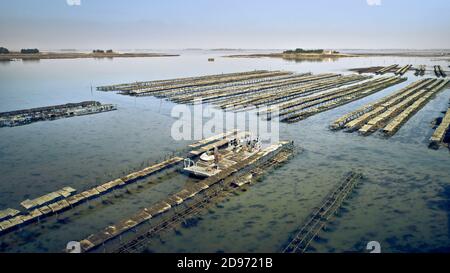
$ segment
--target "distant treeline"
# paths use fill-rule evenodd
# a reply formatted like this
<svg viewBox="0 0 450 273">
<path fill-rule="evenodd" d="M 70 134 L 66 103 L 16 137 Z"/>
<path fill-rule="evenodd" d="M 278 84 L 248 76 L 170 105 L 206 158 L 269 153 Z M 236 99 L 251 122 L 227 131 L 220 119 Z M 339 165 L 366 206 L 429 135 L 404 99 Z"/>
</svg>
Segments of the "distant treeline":
<svg viewBox="0 0 450 273">
<path fill-rule="evenodd" d="M 113 53 L 113 50 L 111 49 L 104 51 L 106 50 L 97 49 L 92 51 L 94 52 L 92 53 Z"/>
<path fill-rule="evenodd" d="M 23 54 L 35 54 L 39 53 L 39 50 L 35 48 L 36 49 L 21 49 L 20 53 Z M 3 47 L 0 47 L 0 54 L 9 54 L 10 52 L 7 48 Z"/>
<path fill-rule="evenodd" d="M 20 53 L 23 54 L 36 54 L 40 53 L 39 49 L 35 48 L 33 49 L 21 49 Z M 101 54 L 108 53 L 113 53 L 115 52 L 111 49 L 107 50 L 96 49 L 91 52 L 95 53 L 99 53 Z M 0 54 L 9 54 L 10 52 L 7 48 L 3 47 L 0 47 Z"/>
<path fill-rule="evenodd" d="M 294 50 L 287 50 L 282 53 L 289 54 L 324 54 L 325 52 L 325 50 L 321 49 L 306 49 L 298 48 Z M 335 51 L 331 51 L 331 53 L 336 54 L 340 52 Z M 329 53 L 328 50 L 327 53 Z"/>
<path fill-rule="evenodd" d="M 35 48 L 36 49 L 21 49 L 21 53 L 24 54 L 35 54 L 39 53 L 39 50 Z"/>
<path fill-rule="evenodd" d="M 8 49 L 4 47 L 0 47 L 0 54 L 6 54 L 10 53 Z"/>
</svg>

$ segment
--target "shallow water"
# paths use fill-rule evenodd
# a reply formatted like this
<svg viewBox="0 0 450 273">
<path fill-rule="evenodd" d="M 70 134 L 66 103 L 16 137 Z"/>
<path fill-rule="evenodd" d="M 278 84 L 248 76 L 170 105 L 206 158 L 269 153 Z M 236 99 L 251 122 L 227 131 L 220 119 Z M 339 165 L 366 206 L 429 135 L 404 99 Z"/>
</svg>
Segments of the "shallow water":
<svg viewBox="0 0 450 273">
<path fill-rule="evenodd" d="M 304 219 L 346 172 L 354 169 L 364 173 L 365 179 L 328 228 L 313 244 L 313 251 L 326 252 L 364 251 L 366 243 L 373 240 L 379 241 L 384 252 L 413 252 L 448 251 L 449 244 L 450 155 L 447 149 L 428 150 L 427 142 L 433 131 L 430 123 L 446 109 L 450 94 L 449 89 L 443 91 L 407 122 L 394 137 L 386 139 L 378 133 L 368 137 L 328 130 L 328 125 L 336 118 L 356 108 L 399 89 L 415 80 L 413 73 L 408 73 L 408 81 L 346 105 L 317 115 L 295 124 L 281 124 L 281 139 L 291 139 L 306 150 L 287 164 L 271 172 L 259 183 L 209 209 L 190 225 L 165 234 L 148 246 L 147 251 L 162 252 L 277 252 L 285 245 Z M 22 201 L 68 186 L 81 190 L 116 177 L 185 148 L 187 141 L 174 141 L 170 136 L 172 103 L 151 97 L 136 98 L 91 90 L 91 86 L 146 80 L 170 78 L 261 69 L 320 73 L 327 72 L 350 73 L 347 69 L 396 63 L 403 64 L 439 64 L 428 58 L 377 57 L 365 58 L 350 58 L 324 62 L 296 62 L 270 58 L 253 59 L 221 58 L 227 52 L 182 52 L 182 56 L 173 58 L 139 58 L 104 60 L 43 60 L 36 62 L 22 62 L 0 63 L 0 111 L 4 111 L 86 100 L 117 104 L 119 111 L 32 124 L 26 126 L 0 129 L 0 208 L 19 208 Z M 123 190 L 44 221 L 43 225 L 32 225 L 0 238 L 0 251 L 21 252 L 61 251 L 68 241 L 80 239 L 130 215 L 138 209 L 153 203 L 191 182 L 184 176 L 171 172 L 161 174 L 162 180 L 152 177 L 130 188 L 129 192 Z M 208 57 L 216 57 L 216 62 L 207 62 Z"/>
</svg>

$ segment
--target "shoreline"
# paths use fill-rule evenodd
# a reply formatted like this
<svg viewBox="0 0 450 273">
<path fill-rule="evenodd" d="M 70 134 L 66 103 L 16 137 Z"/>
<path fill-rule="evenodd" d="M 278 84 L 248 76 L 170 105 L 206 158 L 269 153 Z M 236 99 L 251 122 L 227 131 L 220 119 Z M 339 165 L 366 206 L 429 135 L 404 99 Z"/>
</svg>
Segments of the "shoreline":
<svg viewBox="0 0 450 273">
<path fill-rule="evenodd" d="M 306 53 L 297 54 L 275 53 L 257 53 L 255 54 L 248 54 L 230 55 L 224 56 L 222 57 L 233 58 L 262 58 L 266 57 L 271 58 L 278 58 L 294 60 L 299 59 L 327 59 L 331 58 L 335 59 L 339 58 L 356 57 L 360 57 L 359 55 L 353 54 L 344 54 L 340 53 L 334 54 L 318 54 L 310 53 L 312 54 Z"/>
<path fill-rule="evenodd" d="M 315 54 L 301 53 L 297 54 L 275 53 L 266 53 L 244 54 L 228 55 L 222 57 L 233 58 L 262 58 L 266 57 L 273 58 L 278 58 L 294 60 L 321 59 L 333 59 L 355 57 L 419 57 L 442 58 L 450 58 L 450 53 L 442 53 L 406 52 L 394 52 L 390 53 L 349 53 L 327 54 Z"/>
<path fill-rule="evenodd" d="M 69 53 L 49 52 L 45 52 L 34 54 L 24 54 L 15 52 L 15 53 L 4 54 L 0 54 L 0 61 L 8 61 L 20 59 L 23 60 L 29 60 L 52 59 L 71 59 L 92 58 L 96 58 L 100 59 L 105 58 L 125 58 L 148 57 L 176 57 L 181 55 L 175 54 L 153 53 Z"/>
</svg>

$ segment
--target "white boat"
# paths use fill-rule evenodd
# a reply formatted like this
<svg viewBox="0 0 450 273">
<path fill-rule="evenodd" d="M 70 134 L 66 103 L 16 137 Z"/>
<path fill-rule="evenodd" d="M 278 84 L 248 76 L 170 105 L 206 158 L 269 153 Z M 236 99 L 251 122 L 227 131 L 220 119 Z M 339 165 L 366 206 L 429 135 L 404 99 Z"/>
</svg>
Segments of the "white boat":
<svg viewBox="0 0 450 273">
<path fill-rule="evenodd" d="M 223 170 L 236 164 L 241 161 L 246 159 L 261 150 L 261 143 L 257 140 L 244 139 L 230 143 L 230 144 L 227 148 L 220 150 L 216 148 L 212 151 L 208 151 L 200 155 L 199 160 L 195 161 L 189 158 L 185 159 L 184 164 L 184 171 L 191 175 L 202 178 L 206 178 L 218 174 Z"/>
</svg>

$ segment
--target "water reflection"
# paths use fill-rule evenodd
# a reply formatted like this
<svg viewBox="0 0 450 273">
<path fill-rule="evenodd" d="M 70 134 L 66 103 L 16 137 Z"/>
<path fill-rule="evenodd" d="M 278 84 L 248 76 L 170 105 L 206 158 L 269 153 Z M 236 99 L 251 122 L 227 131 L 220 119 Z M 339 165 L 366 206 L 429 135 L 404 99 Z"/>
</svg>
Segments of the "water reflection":
<svg viewBox="0 0 450 273">
<path fill-rule="evenodd" d="M 5 65 L 3 66 L 9 65 L 12 61 L 13 60 L 4 59 L 0 59 L 0 65 Z"/>
<path fill-rule="evenodd" d="M 38 63 L 42 60 L 40 59 L 22 59 L 22 62 L 26 64 Z"/>
<path fill-rule="evenodd" d="M 335 62 L 339 60 L 339 58 L 300 58 L 296 58 L 282 57 L 282 59 L 290 62 L 301 63 L 320 63 L 325 62 L 329 63 L 331 62 Z"/>
</svg>

